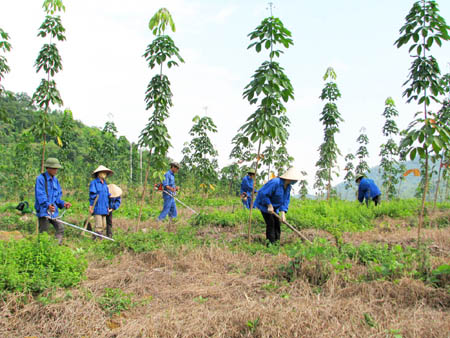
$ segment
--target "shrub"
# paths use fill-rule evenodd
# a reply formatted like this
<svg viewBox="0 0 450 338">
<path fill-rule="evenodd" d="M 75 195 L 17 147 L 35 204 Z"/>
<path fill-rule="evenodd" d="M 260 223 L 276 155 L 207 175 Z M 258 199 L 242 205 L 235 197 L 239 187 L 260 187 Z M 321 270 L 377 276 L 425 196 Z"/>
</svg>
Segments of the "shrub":
<svg viewBox="0 0 450 338">
<path fill-rule="evenodd" d="M 119 289 L 113 288 L 106 288 L 104 294 L 97 301 L 101 308 L 110 316 L 115 314 L 119 314 L 123 311 L 125 311 L 136 305 L 132 300 L 132 294 L 128 294 Z"/>
<path fill-rule="evenodd" d="M 87 261 L 82 257 L 77 256 L 68 248 L 63 246 L 59 246 L 55 240 L 45 233 L 31 239 L 11 240 L 7 242 L 0 241 L 0 291 L 18 291 L 38 293 L 42 292 L 47 289 L 55 287 L 62 287 L 66 288 L 78 284 L 84 277 L 84 273 L 87 267 Z"/>
</svg>

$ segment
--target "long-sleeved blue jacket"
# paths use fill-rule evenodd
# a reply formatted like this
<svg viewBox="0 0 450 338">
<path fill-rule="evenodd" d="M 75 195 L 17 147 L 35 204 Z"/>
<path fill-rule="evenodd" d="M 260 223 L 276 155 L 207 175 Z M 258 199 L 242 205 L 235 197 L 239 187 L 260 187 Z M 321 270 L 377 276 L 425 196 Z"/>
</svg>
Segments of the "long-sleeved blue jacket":
<svg viewBox="0 0 450 338">
<path fill-rule="evenodd" d="M 102 183 L 98 177 L 90 182 L 89 193 L 89 202 L 91 207 L 94 203 L 95 199 L 97 195 L 99 196 L 95 207 L 94 208 L 94 215 L 108 215 L 109 199 L 110 195 L 106 180 Z"/>
<path fill-rule="evenodd" d="M 248 175 L 246 175 L 242 180 L 241 184 L 240 193 L 241 194 L 245 192 L 249 196 L 251 195 L 254 183 L 253 184 L 253 179 Z M 257 192 L 256 188 L 255 190 L 255 194 Z"/>
<path fill-rule="evenodd" d="M 109 200 L 109 208 L 113 210 L 117 210 L 120 206 L 121 202 L 121 198 L 120 196 L 118 197 L 110 197 Z"/>
<path fill-rule="evenodd" d="M 35 191 L 35 207 L 36 213 L 38 217 L 43 217 L 50 216 L 53 218 L 58 216 L 59 212 L 58 208 L 64 208 L 64 204 L 65 202 L 61 199 L 62 195 L 62 190 L 58 180 L 55 176 L 53 177 L 48 174 L 48 172 L 43 173 L 36 178 Z M 55 207 L 55 212 L 51 215 L 48 212 L 48 208 L 52 203 Z M 48 197 L 47 195 L 45 185 L 45 176 L 47 179 L 47 185 Z"/>
<path fill-rule="evenodd" d="M 359 184 L 358 191 L 358 199 L 361 203 L 365 200 L 373 199 L 375 197 L 382 194 L 372 179 L 364 178 L 362 178 Z"/>
<path fill-rule="evenodd" d="M 173 188 L 176 188 L 175 180 L 175 176 L 172 170 L 168 170 L 164 176 L 164 179 L 162 183 L 164 190 L 168 192 L 169 194 L 173 195 L 175 195 L 175 193 L 171 191 L 170 191 L 165 187 L 169 186 Z M 164 193 L 163 194 L 163 198 L 173 198 L 168 195 L 168 194 Z"/>
<path fill-rule="evenodd" d="M 284 180 L 278 177 L 268 181 L 264 186 L 259 189 L 258 194 L 254 203 L 255 207 L 266 213 L 268 212 L 267 207 L 271 203 L 276 213 L 282 211 L 287 212 L 288 210 L 290 199 L 291 183 L 284 190 Z"/>
</svg>

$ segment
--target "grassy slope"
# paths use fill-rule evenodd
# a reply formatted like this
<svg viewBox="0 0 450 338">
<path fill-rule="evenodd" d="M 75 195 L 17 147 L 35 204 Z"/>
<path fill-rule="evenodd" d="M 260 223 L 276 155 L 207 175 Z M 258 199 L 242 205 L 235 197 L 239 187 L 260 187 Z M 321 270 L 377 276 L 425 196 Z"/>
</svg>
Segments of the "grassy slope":
<svg viewBox="0 0 450 338">
<path fill-rule="evenodd" d="M 125 232 L 135 227 L 134 216 L 137 210 L 132 203 L 127 204 L 116 214 L 115 227 L 125 230 L 116 234 L 117 243 L 102 242 L 94 243 L 71 230 L 67 230 L 66 245 L 79 252 L 84 252 L 89 261 L 86 280 L 77 288 L 52 290 L 34 297 L 11 294 L 5 294 L 0 309 L 0 337 L 30 336 L 87 337 L 199 337 L 203 336 L 232 337 L 251 336 L 260 337 L 315 336 L 319 337 L 358 336 L 391 337 L 398 333 L 406 337 L 445 337 L 450 328 L 448 320 L 450 296 L 445 287 L 434 287 L 414 275 L 419 266 L 414 251 L 416 201 L 405 201 L 385 204 L 380 208 L 367 210 L 349 202 L 335 202 L 330 206 L 322 202 L 294 202 L 288 215 L 288 220 L 301 228 L 310 239 L 321 237 L 330 239 L 316 240 L 315 245 L 307 246 L 300 243 L 292 232 L 283 229 L 281 246 L 266 247 L 264 241 L 264 227 L 257 211 L 252 242 L 249 246 L 241 231 L 245 229 L 246 212 L 237 205 L 233 209 L 228 200 L 185 199 L 198 209 L 203 209 L 202 215 L 192 219 L 189 212 L 179 207 L 181 217 L 175 224 L 157 223 L 152 217 L 158 213 L 159 200 L 151 202 L 145 208 L 144 232 L 134 234 Z M 424 238 L 429 250 L 428 257 L 430 270 L 448 261 L 450 250 L 449 205 L 441 205 L 437 215 L 430 215 L 428 220 L 443 227 L 425 229 Z M 6 230 L 20 229 L 25 234 L 34 229 L 34 219 L 19 217 L 3 207 L 0 228 Z M 324 231 L 337 228 L 345 230 L 340 252 L 334 245 L 333 236 Z M 403 264 L 405 268 L 392 267 L 392 274 L 384 274 L 371 259 L 372 254 L 386 265 Z M 83 205 L 77 203 L 74 209 L 66 218 L 74 223 L 83 219 Z M 107 290 L 120 290 L 114 296 Z"/>
</svg>

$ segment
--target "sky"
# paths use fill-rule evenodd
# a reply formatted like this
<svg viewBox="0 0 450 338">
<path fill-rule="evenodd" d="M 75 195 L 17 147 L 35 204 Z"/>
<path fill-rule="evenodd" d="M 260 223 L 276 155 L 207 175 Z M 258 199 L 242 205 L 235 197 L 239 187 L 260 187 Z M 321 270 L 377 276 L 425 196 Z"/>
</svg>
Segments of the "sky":
<svg viewBox="0 0 450 338">
<path fill-rule="evenodd" d="M 250 42 L 247 36 L 270 14 L 266 0 L 126 0 L 65 0 L 66 12 L 62 14 L 62 23 L 66 30 L 66 41 L 56 44 L 62 57 L 63 69 L 55 78 L 66 108 L 72 110 L 74 118 L 90 126 L 103 127 L 108 120 L 114 121 L 120 134 L 136 143 L 151 113 L 145 110 L 144 96 L 147 84 L 156 72 L 149 69 L 142 55 L 154 37 L 148 27 L 149 20 L 159 8 L 166 7 L 171 13 L 176 25 L 176 33 L 169 32 L 186 63 L 165 71 L 172 83 L 173 103 L 167 123 L 172 145 L 168 155 L 175 160 L 181 160 L 183 144 L 190 141 L 189 131 L 197 114 L 210 116 L 218 127 L 218 133 L 210 136 L 219 153 L 220 167 L 230 164 L 231 140 L 255 108 L 241 97 L 255 70 L 269 55 L 246 49 Z M 324 104 L 319 98 L 324 84 L 323 75 L 328 67 L 333 67 L 337 74 L 337 84 L 343 97 L 336 102 L 343 119 L 336 140 L 343 155 L 339 160 L 341 177 L 334 179 L 335 184 L 343 179 L 344 155 L 350 152 L 355 153 L 361 128 L 365 128 L 369 138 L 369 166 L 379 164 L 379 146 L 386 141 L 382 135 L 384 102 L 389 95 L 395 100 L 400 115 L 397 121 L 400 128 L 405 129 L 420 107 L 406 102 L 402 95 L 412 59 L 406 46 L 398 50 L 394 44 L 414 0 L 329 0 L 315 1 L 293 0 L 272 0 L 274 16 L 279 17 L 292 34 L 294 44 L 278 60 L 294 87 L 295 100 L 285 104 L 290 122 L 287 149 L 295 159 L 294 166 L 307 172 L 311 190 L 313 184 L 319 147 L 323 139 L 323 128 L 319 120 Z M 45 18 L 41 0 L 3 0 L 0 13 L 0 27 L 9 33 L 13 50 L 5 55 L 11 70 L 2 82 L 6 89 L 32 95 L 44 74 L 37 74 L 33 66 L 40 49 L 47 40 L 37 37 L 38 28 Z M 450 43 L 444 43 L 443 47 L 433 47 L 432 54 L 438 61 L 443 73 L 450 72 Z M 450 24 L 450 1 L 439 0 L 440 13 Z"/>
</svg>

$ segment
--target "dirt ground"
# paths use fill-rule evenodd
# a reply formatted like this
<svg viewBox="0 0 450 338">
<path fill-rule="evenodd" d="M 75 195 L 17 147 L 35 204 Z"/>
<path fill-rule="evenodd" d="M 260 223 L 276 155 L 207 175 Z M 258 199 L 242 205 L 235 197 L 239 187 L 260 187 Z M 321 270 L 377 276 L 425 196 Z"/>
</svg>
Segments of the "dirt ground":
<svg viewBox="0 0 450 338">
<path fill-rule="evenodd" d="M 85 281 L 79 287 L 68 292 L 63 290 L 54 295 L 60 301 L 45 305 L 31 298 L 25 303 L 20 295 L 9 295 L 0 306 L 0 337 L 174 337 L 395 337 L 450 337 L 450 295 L 446 290 L 429 286 L 420 281 L 405 278 L 395 282 L 378 281 L 358 282 L 333 273 L 323 285 L 314 285 L 307 281 L 307 274 L 314 270 L 314 266 L 305 267 L 305 278 L 301 277 L 290 283 L 280 279 L 280 267 L 290 262 L 285 255 L 252 254 L 231 251 L 224 247 L 212 246 L 173 252 L 161 250 L 149 253 L 120 255 L 112 261 L 97 260 L 90 263 Z M 417 230 L 398 226 L 387 231 L 381 226 L 370 231 L 344 235 L 344 241 L 357 244 L 363 241 L 407 245 L 414 243 Z M 98 300 L 107 288 L 119 288 L 124 292 L 132 295 L 134 306 L 119 316 L 110 316 L 100 308 Z M 437 259 L 449 262 L 450 242 L 450 227 L 442 229 L 424 229 L 423 238 L 435 251 Z M 321 233 L 309 230 L 305 233 L 311 238 Z M 128 221 L 118 222 L 128 227 Z"/>
</svg>

